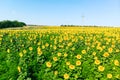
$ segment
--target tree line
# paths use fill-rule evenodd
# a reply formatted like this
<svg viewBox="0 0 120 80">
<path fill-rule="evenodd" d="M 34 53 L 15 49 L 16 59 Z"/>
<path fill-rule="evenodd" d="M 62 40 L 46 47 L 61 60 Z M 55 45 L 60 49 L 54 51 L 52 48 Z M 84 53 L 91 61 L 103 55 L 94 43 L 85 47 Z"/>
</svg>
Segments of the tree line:
<svg viewBox="0 0 120 80">
<path fill-rule="evenodd" d="M 5 28 L 18 27 L 22 27 L 27 25 L 23 22 L 20 22 L 16 20 L 15 21 L 5 20 L 4 21 L 0 21 L 0 28 Z"/>
</svg>

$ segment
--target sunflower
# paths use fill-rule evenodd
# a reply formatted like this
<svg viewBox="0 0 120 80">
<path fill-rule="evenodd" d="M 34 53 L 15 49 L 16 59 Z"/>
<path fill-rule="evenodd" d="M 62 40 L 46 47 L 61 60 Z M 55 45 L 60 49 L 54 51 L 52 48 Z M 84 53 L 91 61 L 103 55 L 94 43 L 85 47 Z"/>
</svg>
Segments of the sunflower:
<svg viewBox="0 0 120 80">
<path fill-rule="evenodd" d="M 116 49 L 116 52 L 119 52 L 120 50 L 118 49 Z"/>
<path fill-rule="evenodd" d="M 41 43 L 39 42 L 37 43 L 38 47 Z"/>
<path fill-rule="evenodd" d="M 108 52 L 111 53 L 112 53 L 113 49 L 114 48 L 108 48 Z"/>
<path fill-rule="evenodd" d="M 81 61 L 79 60 L 77 61 L 76 62 L 76 66 L 77 66 L 81 65 Z"/>
<path fill-rule="evenodd" d="M 58 60 L 57 57 L 53 57 L 53 60 L 56 61 Z"/>
<path fill-rule="evenodd" d="M 24 49 L 23 52 L 24 54 L 28 52 Z"/>
<path fill-rule="evenodd" d="M 50 62 L 46 62 L 46 66 L 50 68 L 52 65 Z"/>
<path fill-rule="evenodd" d="M 95 56 L 96 54 L 96 52 L 93 52 L 92 55 Z"/>
<path fill-rule="evenodd" d="M 67 57 L 69 55 L 66 53 L 64 53 L 64 57 Z"/>
<path fill-rule="evenodd" d="M 81 59 L 81 55 L 78 54 L 76 57 L 77 59 Z"/>
<path fill-rule="evenodd" d="M 58 48 L 55 46 L 53 46 L 53 49 L 56 50 Z"/>
<path fill-rule="evenodd" d="M 107 46 L 102 46 L 102 49 L 105 49 L 106 47 Z"/>
<path fill-rule="evenodd" d="M 50 44 L 46 43 L 45 46 L 48 47 L 49 45 Z"/>
<path fill-rule="evenodd" d="M 105 68 L 104 66 L 98 66 L 98 70 L 102 72 L 106 69 Z"/>
<path fill-rule="evenodd" d="M 114 65 L 119 66 L 119 61 L 118 60 L 114 60 Z"/>
<path fill-rule="evenodd" d="M 23 53 L 20 52 L 19 55 L 21 58 L 23 55 Z"/>
<path fill-rule="evenodd" d="M 69 68 L 73 70 L 74 68 L 75 70 L 75 66 L 73 65 L 69 65 Z"/>
<path fill-rule="evenodd" d="M 73 44 L 71 43 L 72 42 L 68 43 L 68 47 L 69 47 Z"/>
<path fill-rule="evenodd" d="M 103 55 L 104 57 L 108 57 L 109 55 L 108 51 L 107 53 L 106 51 Z"/>
<path fill-rule="evenodd" d="M 75 47 L 72 47 L 72 51 L 76 50 L 75 49 Z"/>
<path fill-rule="evenodd" d="M 60 58 L 61 54 L 59 51 L 57 54 Z"/>
<path fill-rule="evenodd" d="M 98 58 L 99 57 L 95 56 L 94 59 L 97 60 Z"/>
<path fill-rule="evenodd" d="M 69 76 L 66 72 L 64 75 L 64 79 L 69 79 Z"/>
<path fill-rule="evenodd" d="M 112 48 L 115 48 L 115 45 L 111 45 Z"/>
<path fill-rule="evenodd" d="M 21 73 L 21 69 L 20 66 L 17 67 L 19 73 L 20 71 Z"/>
<path fill-rule="evenodd" d="M 66 62 L 66 65 L 70 65 L 70 62 Z"/>
<path fill-rule="evenodd" d="M 96 59 L 94 63 L 97 65 L 101 64 L 100 63 L 100 60 Z"/>
<path fill-rule="evenodd" d="M 45 49 L 45 47 L 46 46 L 42 45 L 42 49 Z"/>
<path fill-rule="evenodd" d="M 10 53 L 10 49 L 7 49 L 7 52 Z"/>
<path fill-rule="evenodd" d="M 1 36 L 0 38 L 0 42 L 2 40 Z M 9 41 L 12 42 L 12 39 Z"/>
<path fill-rule="evenodd" d="M 107 78 L 110 78 L 108 79 L 112 78 L 112 74 L 107 74 Z"/>
<path fill-rule="evenodd" d="M 66 35 L 64 38 L 64 41 L 68 40 L 68 37 Z"/>
<path fill-rule="evenodd" d="M 58 71 L 54 71 L 54 74 L 57 75 L 58 73 Z"/>
<path fill-rule="evenodd" d="M 81 50 L 82 54 L 86 54 L 86 50 L 82 50 L 82 52 Z"/>
<path fill-rule="evenodd" d="M 38 55 L 42 55 L 42 51 L 38 51 L 37 53 Z"/>
<path fill-rule="evenodd" d="M 34 49 L 31 47 L 29 47 L 29 50 L 32 51 Z"/>
</svg>

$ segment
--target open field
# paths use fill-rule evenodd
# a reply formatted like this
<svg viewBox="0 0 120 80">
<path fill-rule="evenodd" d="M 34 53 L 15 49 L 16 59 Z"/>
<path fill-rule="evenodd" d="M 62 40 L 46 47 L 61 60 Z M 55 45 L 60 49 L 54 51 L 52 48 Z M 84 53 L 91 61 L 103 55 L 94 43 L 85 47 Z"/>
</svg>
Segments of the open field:
<svg viewBox="0 0 120 80">
<path fill-rule="evenodd" d="M 0 30 L 0 80 L 62 80 L 66 79 L 73 80 L 119 80 L 120 78 L 120 28 L 105 28 L 85 27 L 87 28 L 81 27 L 43 27 L 34 29 L 30 28 L 28 30 L 27 26 L 26 28 L 13 30 L 8 30 L 10 29 L 4 30 L 5 29 Z"/>
</svg>

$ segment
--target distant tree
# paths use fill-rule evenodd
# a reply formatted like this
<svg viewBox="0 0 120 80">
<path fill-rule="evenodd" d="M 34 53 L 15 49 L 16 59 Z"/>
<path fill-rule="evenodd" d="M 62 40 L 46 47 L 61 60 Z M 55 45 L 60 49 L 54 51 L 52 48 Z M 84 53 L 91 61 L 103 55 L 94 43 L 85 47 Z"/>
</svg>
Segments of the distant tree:
<svg viewBox="0 0 120 80">
<path fill-rule="evenodd" d="M 16 21 L 5 20 L 3 21 L 1 21 L 0 24 L 0 28 L 4 28 L 17 27 L 22 27 L 27 25 L 23 22 L 19 22 L 15 20 Z"/>
</svg>

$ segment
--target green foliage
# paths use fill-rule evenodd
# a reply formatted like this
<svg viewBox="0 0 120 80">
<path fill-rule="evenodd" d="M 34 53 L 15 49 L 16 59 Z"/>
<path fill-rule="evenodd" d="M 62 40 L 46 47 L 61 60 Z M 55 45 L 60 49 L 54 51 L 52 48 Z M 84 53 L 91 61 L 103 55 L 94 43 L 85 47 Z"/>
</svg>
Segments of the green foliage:
<svg viewBox="0 0 120 80">
<path fill-rule="evenodd" d="M 7 30 L 1 30 L 0 33 L 0 80 L 63 80 L 65 79 L 64 75 L 66 74 L 69 75 L 68 80 L 110 80 L 108 79 L 115 80 L 120 79 L 120 53 L 120 47 L 117 45 L 120 45 L 120 38 L 116 39 L 115 35 L 108 35 L 104 32 L 93 33 L 89 32 L 82 32 L 76 29 L 74 33 L 68 32 L 65 30 L 58 31 L 56 30 L 42 29 L 44 30 Z M 109 52 L 109 56 L 104 56 L 105 52 Z M 106 75 L 111 74 L 112 76 L 113 77 L 109 76 Z M 119 34 L 120 32 L 116 32 L 115 34 L 117 33 Z M 102 68 L 99 69 L 100 65 Z M 108 50 L 110 49 L 111 51 Z M 66 63 L 71 63 L 69 64 Z"/>
<path fill-rule="evenodd" d="M 4 20 L 6 21 L 1 21 L 0 24 L 0 28 L 4 28 L 17 27 L 22 27 L 27 25 L 23 22 L 20 22 L 16 21 Z"/>
</svg>

